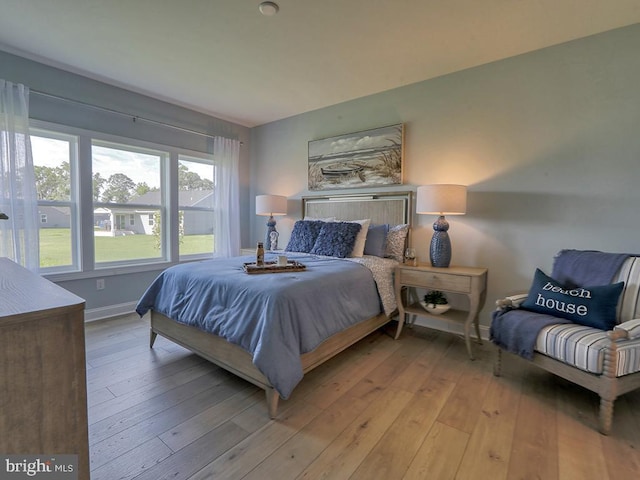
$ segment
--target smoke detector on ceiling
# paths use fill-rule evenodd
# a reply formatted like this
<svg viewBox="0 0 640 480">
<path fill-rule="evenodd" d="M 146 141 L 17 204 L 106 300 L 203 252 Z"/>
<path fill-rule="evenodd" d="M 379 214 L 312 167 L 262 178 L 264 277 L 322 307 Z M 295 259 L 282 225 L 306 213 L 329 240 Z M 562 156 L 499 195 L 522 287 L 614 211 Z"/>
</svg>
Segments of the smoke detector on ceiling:
<svg viewBox="0 0 640 480">
<path fill-rule="evenodd" d="M 279 7 L 276 3 L 269 1 L 265 1 L 260 4 L 259 7 L 260 12 L 265 16 L 272 16 L 278 13 L 279 9 Z"/>
</svg>

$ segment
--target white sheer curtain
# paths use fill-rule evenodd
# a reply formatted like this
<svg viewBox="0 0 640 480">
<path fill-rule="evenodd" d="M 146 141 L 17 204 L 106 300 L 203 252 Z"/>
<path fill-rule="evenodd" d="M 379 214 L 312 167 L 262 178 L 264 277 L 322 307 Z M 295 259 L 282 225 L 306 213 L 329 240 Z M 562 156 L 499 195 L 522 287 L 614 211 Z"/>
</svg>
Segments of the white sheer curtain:
<svg viewBox="0 0 640 480">
<path fill-rule="evenodd" d="M 0 257 L 7 257 L 37 273 L 39 266 L 38 214 L 37 197 L 34 170 L 29 133 L 29 117 L 28 113 L 29 91 L 28 87 L 0 79 L 0 213 L 4 213 L 9 219 L 0 220 Z"/>
<path fill-rule="evenodd" d="M 239 157 L 240 141 L 217 137 L 214 140 L 213 153 L 217 168 L 215 190 L 214 257 L 226 257 L 240 255 L 240 213 L 239 190 Z"/>
</svg>

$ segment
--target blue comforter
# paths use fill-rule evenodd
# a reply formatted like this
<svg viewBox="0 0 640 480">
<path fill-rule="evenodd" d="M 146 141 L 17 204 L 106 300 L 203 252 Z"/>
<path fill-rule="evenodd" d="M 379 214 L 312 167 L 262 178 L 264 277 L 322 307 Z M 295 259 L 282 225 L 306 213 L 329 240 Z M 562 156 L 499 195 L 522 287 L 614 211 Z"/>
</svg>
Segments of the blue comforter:
<svg viewBox="0 0 640 480">
<path fill-rule="evenodd" d="M 312 350 L 330 336 L 354 324 L 379 314 L 381 310 L 380 300 L 371 271 L 363 265 L 348 261 L 327 257 L 289 255 L 289 259 L 299 260 L 307 266 L 306 271 L 268 274 L 246 274 L 241 264 L 252 261 L 252 257 L 237 257 L 183 264 L 169 268 L 159 275 L 138 302 L 136 310 L 142 317 L 149 309 L 159 312 L 176 321 L 196 327 L 222 337 L 252 354 L 254 364 L 266 377 L 282 398 L 286 399 L 303 376 L 300 355 Z"/>
</svg>

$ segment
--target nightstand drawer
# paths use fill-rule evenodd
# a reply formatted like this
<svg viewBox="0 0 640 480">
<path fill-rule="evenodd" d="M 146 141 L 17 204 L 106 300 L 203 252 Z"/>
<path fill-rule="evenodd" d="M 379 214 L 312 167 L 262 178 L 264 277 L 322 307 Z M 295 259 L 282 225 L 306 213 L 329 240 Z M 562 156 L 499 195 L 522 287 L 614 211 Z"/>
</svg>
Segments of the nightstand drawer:
<svg viewBox="0 0 640 480">
<path fill-rule="evenodd" d="M 400 269 L 400 282 L 404 284 L 431 289 L 467 293 L 471 291 L 471 277 L 467 276 L 462 276 L 450 274 L 428 272 L 417 270 Z"/>
</svg>

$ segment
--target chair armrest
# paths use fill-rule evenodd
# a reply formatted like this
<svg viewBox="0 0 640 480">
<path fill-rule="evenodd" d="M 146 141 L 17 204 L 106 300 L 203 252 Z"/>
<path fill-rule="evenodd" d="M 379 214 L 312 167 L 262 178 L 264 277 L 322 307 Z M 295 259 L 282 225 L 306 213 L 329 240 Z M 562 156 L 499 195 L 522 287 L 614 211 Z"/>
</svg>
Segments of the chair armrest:
<svg viewBox="0 0 640 480">
<path fill-rule="evenodd" d="M 632 340 L 640 338 L 640 319 L 632 319 L 615 326 L 612 332 L 616 339 L 624 338 Z M 610 334 L 610 338 L 615 339 L 611 336 Z"/>
<path fill-rule="evenodd" d="M 519 294 L 508 296 L 504 298 L 497 300 L 496 303 L 497 310 L 515 309 L 520 307 L 521 304 L 527 299 L 528 293 Z"/>
</svg>

